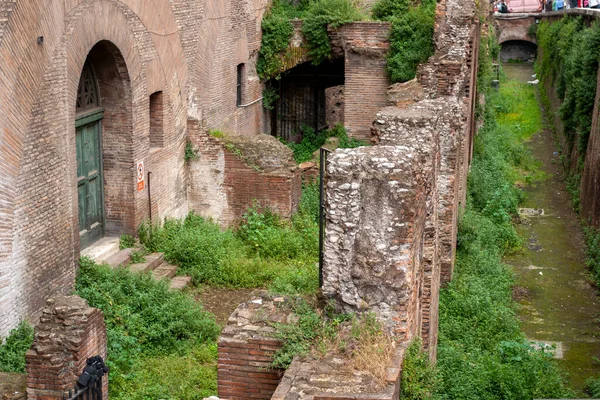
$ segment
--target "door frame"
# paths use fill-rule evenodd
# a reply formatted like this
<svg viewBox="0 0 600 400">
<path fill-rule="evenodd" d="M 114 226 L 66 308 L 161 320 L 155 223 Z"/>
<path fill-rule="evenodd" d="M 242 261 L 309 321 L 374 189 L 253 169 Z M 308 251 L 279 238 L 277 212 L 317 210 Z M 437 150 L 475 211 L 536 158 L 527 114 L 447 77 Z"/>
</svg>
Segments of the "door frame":
<svg viewBox="0 0 600 400">
<path fill-rule="evenodd" d="M 90 124 L 97 123 L 98 127 L 98 138 L 99 156 L 100 182 L 101 187 L 100 204 L 101 210 L 102 236 L 103 238 L 106 230 L 105 194 L 104 193 L 104 179 L 103 156 L 103 141 L 102 120 L 104 117 L 104 107 L 98 107 L 91 110 L 87 110 L 77 114 L 75 118 L 75 132 L 79 128 Z M 81 247 L 81 236 L 78 235 L 80 242 L 80 249 Z M 86 247 L 88 247 L 93 243 L 89 243 Z M 79 195 L 77 195 L 78 201 L 79 203 Z M 79 161 L 76 157 L 76 162 L 80 162 Z"/>
</svg>

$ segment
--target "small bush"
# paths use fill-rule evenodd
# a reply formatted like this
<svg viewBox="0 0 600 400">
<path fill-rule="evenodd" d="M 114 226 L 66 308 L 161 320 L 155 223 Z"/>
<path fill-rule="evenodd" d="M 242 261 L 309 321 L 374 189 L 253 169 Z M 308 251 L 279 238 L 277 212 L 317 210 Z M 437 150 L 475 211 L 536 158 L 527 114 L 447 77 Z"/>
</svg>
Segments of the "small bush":
<svg viewBox="0 0 600 400">
<path fill-rule="evenodd" d="M 418 65 L 427 61 L 434 52 L 433 40 L 436 2 L 435 0 L 425 0 L 416 3 L 406 0 L 380 0 L 373 6 L 373 14 L 374 18 L 391 22 L 392 26 L 390 34 L 390 50 L 387 58 L 388 66 L 388 72 L 393 82 L 405 82 L 415 78 Z"/>
<path fill-rule="evenodd" d="M 9 333 L 9 335 L 0 346 L 0 372 L 4 372 L 25 373 L 25 364 L 26 366 L 25 354 L 30 348 L 34 338 L 34 331 L 30 324 L 24 321 Z"/>
<path fill-rule="evenodd" d="M 131 248 L 135 247 L 135 239 L 130 235 L 124 234 L 120 236 L 119 248 L 122 250 L 127 248 Z"/>
<path fill-rule="evenodd" d="M 280 74 L 283 65 L 282 60 L 282 56 L 287 48 L 291 37 L 293 33 L 293 26 L 290 21 L 297 13 L 296 9 L 286 0 L 274 0 L 269 10 L 262 19 L 262 40 L 256 68 L 258 75 L 261 79 L 278 78 Z"/>
<path fill-rule="evenodd" d="M 593 398 L 600 398 L 600 378 L 591 378 L 586 381 L 586 392 Z"/>
<path fill-rule="evenodd" d="M 286 143 L 293 150 L 295 162 L 300 163 L 313 160 L 313 154 L 320 148 L 325 145 L 329 138 L 338 138 L 338 148 L 354 148 L 368 145 L 368 143 L 348 136 L 346 129 L 341 124 L 337 124 L 334 128 L 317 132 L 313 129 L 309 127 L 304 127 L 303 130 L 302 141 L 299 143 Z"/>
</svg>

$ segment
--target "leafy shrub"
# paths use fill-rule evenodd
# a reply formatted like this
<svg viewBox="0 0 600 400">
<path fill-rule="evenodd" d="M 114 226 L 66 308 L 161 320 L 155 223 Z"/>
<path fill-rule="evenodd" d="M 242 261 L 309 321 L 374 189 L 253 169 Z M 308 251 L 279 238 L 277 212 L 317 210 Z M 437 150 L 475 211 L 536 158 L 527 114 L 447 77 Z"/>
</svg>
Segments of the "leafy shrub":
<svg viewBox="0 0 600 400">
<path fill-rule="evenodd" d="M 595 378 L 593 379 L 588 379 L 586 383 L 586 392 L 593 398 L 600 398 L 600 378 Z"/>
<path fill-rule="evenodd" d="M 120 236 L 119 248 L 122 250 L 127 248 L 131 248 L 135 247 L 135 239 L 130 235 L 124 234 Z"/>
<path fill-rule="evenodd" d="M 418 65 L 427 61 L 434 52 L 433 40 L 436 2 L 435 0 L 426 0 L 416 3 L 405 0 L 381 0 L 373 6 L 373 14 L 374 18 L 391 22 L 392 26 L 390 34 L 390 49 L 387 59 L 388 71 L 393 82 L 405 82 L 415 78 Z"/>
<path fill-rule="evenodd" d="M 112 269 L 105 265 L 98 265 L 88 258 L 82 258 L 76 282 L 76 293 L 87 300 L 90 306 L 98 308 L 103 311 L 107 328 L 108 344 L 108 355 L 107 362 L 111 369 L 111 394 L 119 395 L 131 381 L 136 379 L 134 366 L 143 358 L 185 353 L 198 345 L 214 342 L 219 333 L 219 329 L 212 315 L 203 311 L 201 306 L 188 294 L 169 290 L 169 285 L 165 280 L 157 281 L 149 274 L 135 274 L 126 269 Z"/>
<path fill-rule="evenodd" d="M 334 137 L 339 139 L 337 148 L 354 148 L 367 145 L 369 143 L 357 139 L 348 137 L 347 130 L 340 124 L 337 125 L 331 129 L 324 130 L 317 132 L 313 129 L 309 127 L 303 127 L 303 132 L 302 141 L 299 143 L 287 143 L 294 153 L 294 158 L 297 163 L 300 163 L 308 161 L 312 159 L 315 152 L 321 147 L 326 144 L 327 140 Z"/>
<path fill-rule="evenodd" d="M 312 59 L 313 65 L 318 65 L 331 57 L 331 48 L 329 38 L 327 32 L 327 27 L 336 28 L 348 23 L 361 20 L 365 18 L 351 0 L 315 0 L 309 3 L 302 17 L 303 21 L 302 32 L 308 44 L 308 54 Z"/>
<path fill-rule="evenodd" d="M 6 372 L 25 373 L 25 366 L 26 362 L 25 358 L 25 354 L 31 346 L 34 336 L 33 328 L 27 322 L 23 321 L 14 329 L 9 334 L 9 335 L 0 346 L 0 372 Z"/>
<path fill-rule="evenodd" d="M 274 0 L 269 10 L 262 19 L 262 40 L 257 63 L 257 71 L 258 75 L 261 79 L 278 78 L 283 65 L 281 56 L 287 48 L 291 37 L 293 33 L 293 26 L 289 20 L 295 16 L 296 12 L 295 8 L 286 0 Z"/>
<path fill-rule="evenodd" d="M 428 353 L 422 350 L 422 342 L 419 338 L 412 341 L 405 353 L 401 380 L 401 399 L 420 400 L 432 399 L 436 390 L 437 380 L 435 366 L 430 362 Z"/>
</svg>

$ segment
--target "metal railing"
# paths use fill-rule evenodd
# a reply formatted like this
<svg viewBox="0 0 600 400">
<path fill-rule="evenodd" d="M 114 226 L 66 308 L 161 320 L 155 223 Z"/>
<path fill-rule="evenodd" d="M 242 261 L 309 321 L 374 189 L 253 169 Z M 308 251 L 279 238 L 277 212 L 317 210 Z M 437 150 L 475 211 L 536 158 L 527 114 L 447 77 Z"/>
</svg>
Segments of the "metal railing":
<svg viewBox="0 0 600 400">
<path fill-rule="evenodd" d="M 319 185 L 320 198 L 319 217 L 319 287 L 323 287 L 323 274 L 324 252 L 325 230 L 325 202 L 324 179 L 328 155 L 331 151 L 322 147 L 320 149 L 320 162 Z"/>
</svg>

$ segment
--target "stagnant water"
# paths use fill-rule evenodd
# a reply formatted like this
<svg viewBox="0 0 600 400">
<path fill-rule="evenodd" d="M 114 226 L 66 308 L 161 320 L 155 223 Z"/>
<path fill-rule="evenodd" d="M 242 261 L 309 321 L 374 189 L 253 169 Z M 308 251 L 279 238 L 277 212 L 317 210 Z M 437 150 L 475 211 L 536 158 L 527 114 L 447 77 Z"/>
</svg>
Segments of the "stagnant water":
<svg viewBox="0 0 600 400">
<path fill-rule="evenodd" d="M 551 132 L 547 130 L 534 136 L 529 145 L 535 157 L 543 163 L 542 168 L 547 175 L 547 179 L 526 188 L 526 198 L 521 207 L 544 209 L 544 216 L 524 218 L 517 228 L 525 243 L 523 253 L 507 257 L 506 262 L 514 267 L 517 287 L 515 291 L 518 302 L 522 305 L 519 311 L 523 331 L 530 340 L 561 342 L 563 352 L 562 367 L 569 375 L 574 387 L 581 390 L 589 377 L 600 376 L 600 363 L 594 361 L 594 357 L 600 358 L 600 302 L 597 289 L 591 285 L 585 264 L 584 241 L 578 218 L 571 206 L 570 196 L 566 189 L 563 172 Z M 505 65 L 504 70 L 509 78 L 523 81 L 532 80 L 533 71 L 531 65 Z"/>
</svg>

